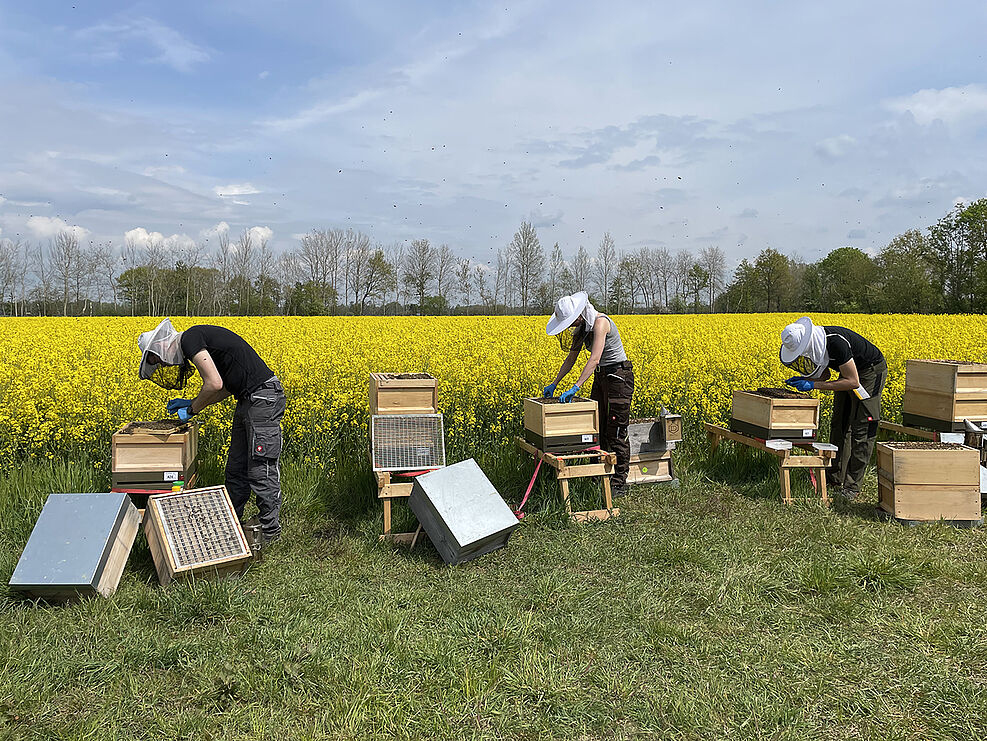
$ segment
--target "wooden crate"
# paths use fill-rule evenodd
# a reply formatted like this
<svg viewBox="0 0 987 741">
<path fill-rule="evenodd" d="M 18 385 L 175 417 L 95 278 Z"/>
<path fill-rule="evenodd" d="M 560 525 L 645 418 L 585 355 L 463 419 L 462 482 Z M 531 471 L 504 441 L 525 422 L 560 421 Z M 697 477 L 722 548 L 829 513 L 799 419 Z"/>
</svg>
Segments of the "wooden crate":
<svg viewBox="0 0 987 741">
<path fill-rule="evenodd" d="M 198 454 L 198 430 L 196 424 L 191 422 L 178 426 L 175 431 L 155 432 L 145 431 L 132 433 L 127 431 L 131 424 L 112 435 L 111 442 L 111 470 L 113 474 L 176 472 L 180 475 L 191 472 Z"/>
<path fill-rule="evenodd" d="M 632 485 L 667 482 L 676 479 L 673 470 L 672 453 L 670 449 L 659 453 L 648 453 L 632 454 L 630 459 L 627 484 Z"/>
<path fill-rule="evenodd" d="M 369 403 L 371 415 L 385 415 L 392 414 L 401 415 L 434 414 L 438 413 L 437 380 L 429 374 L 421 373 L 371 373 L 369 387 Z"/>
<path fill-rule="evenodd" d="M 936 521 L 941 520 L 971 522 L 981 520 L 980 469 L 979 450 L 962 445 L 928 442 L 889 442 L 877 444 L 879 496 L 881 509 L 897 519 L 911 521 Z"/>
<path fill-rule="evenodd" d="M 659 418 L 637 419 L 631 419 L 628 428 L 628 436 L 631 455 L 663 451 L 682 440 L 682 419 L 680 415 L 667 415 Z"/>
<path fill-rule="evenodd" d="M 819 422 L 819 400 L 809 396 L 776 389 L 764 389 L 756 391 L 733 391 L 731 423 L 729 430 L 761 439 L 813 440 L 816 436 Z M 787 396 L 781 397 L 782 392 Z"/>
<path fill-rule="evenodd" d="M 556 399 L 547 399 L 539 397 L 523 399 L 524 413 L 525 439 L 542 452 L 560 453 L 577 452 L 599 443 L 599 413 L 597 401 L 589 399 L 576 399 L 568 403 L 561 403 Z"/>
<path fill-rule="evenodd" d="M 220 486 L 152 496 L 148 500 L 144 518 L 144 529 L 161 585 L 166 586 L 178 578 L 210 578 L 242 572 L 251 559 L 252 553 L 225 487 Z"/>
<path fill-rule="evenodd" d="M 907 424 L 943 431 L 959 431 L 964 429 L 963 423 L 965 419 L 980 423 L 987 422 L 987 364 L 947 360 L 923 360 L 913 359 L 906 362 L 906 381 L 902 407 L 903 421 Z"/>
</svg>

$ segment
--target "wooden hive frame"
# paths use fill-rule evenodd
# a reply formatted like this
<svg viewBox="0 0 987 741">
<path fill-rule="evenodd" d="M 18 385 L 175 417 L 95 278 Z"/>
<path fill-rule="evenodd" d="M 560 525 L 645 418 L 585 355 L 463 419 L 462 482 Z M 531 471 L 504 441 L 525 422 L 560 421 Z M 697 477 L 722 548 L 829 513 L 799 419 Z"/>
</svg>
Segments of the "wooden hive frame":
<svg viewBox="0 0 987 741">
<path fill-rule="evenodd" d="M 902 407 L 902 417 L 905 424 L 942 431 L 962 431 L 964 420 L 968 419 L 975 422 L 987 422 L 987 364 L 944 360 L 908 359 L 906 363 L 906 379 Z"/>
<path fill-rule="evenodd" d="M 197 460 L 198 450 L 198 428 L 194 422 L 190 422 L 171 432 L 140 432 L 132 433 L 124 432 L 126 426 L 112 435 L 111 442 L 111 470 L 113 474 L 122 475 L 146 473 L 151 476 L 165 472 L 179 472 L 184 474 L 190 471 Z M 149 481 L 157 480 L 152 477 Z"/>
<path fill-rule="evenodd" d="M 216 577 L 244 571 L 252 557 L 252 552 L 224 485 L 194 490 L 186 490 L 177 493 L 152 496 L 148 500 L 144 518 L 144 529 L 161 585 L 166 586 L 176 579 L 193 577 L 202 578 Z M 221 504 L 209 515 L 214 521 L 203 525 L 203 529 L 223 527 L 227 532 L 219 534 L 222 539 L 228 539 L 226 555 L 194 562 L 187 562 L 178 555 L 175 548 L 176 536 L 170 529 L 171 525 L 165 512 L 166 506 L 174 498 L 210 495 L 214 503 L 221 493 Z M 206 516 L 192 515 L 197 521 Z"/>
</svg>

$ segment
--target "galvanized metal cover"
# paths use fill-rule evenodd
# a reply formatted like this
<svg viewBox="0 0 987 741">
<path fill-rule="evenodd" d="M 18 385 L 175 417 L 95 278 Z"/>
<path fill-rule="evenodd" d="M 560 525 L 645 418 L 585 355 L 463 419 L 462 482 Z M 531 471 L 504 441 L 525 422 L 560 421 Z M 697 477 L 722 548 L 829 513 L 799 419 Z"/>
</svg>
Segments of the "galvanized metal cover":
<svg viewBox="0 0 987 741">
<path fill-rule="evenodd" d="M 410 504 L 434 543 L 438 543 L 451 537 L 453 550 L 469 552 L 471 544 L 496 536 L 501 538 L 500 546 L 519 524 L 515 514 L 502 498 L 474 460 L 469 459 L 440 470 L 417 476 L 412 494 Z M 420 506 L 420 498 L 425 498 L 440 522 L 432 525 L 418 513 L 425 513 Z M 457 562 L 459 553 L 442 554 L 445 561 L 452 563 Z M 447 532 L 433 534 L 436 524 Z"/>
<path fill-rule="evenodd" d="M 54 493 L 49 496 L 20 558 L 9 583 L 12 588 L 44 586 L 95 586 L 101 577 L 118 527 L 130 498 L 122 493 Z"/>
</svg>

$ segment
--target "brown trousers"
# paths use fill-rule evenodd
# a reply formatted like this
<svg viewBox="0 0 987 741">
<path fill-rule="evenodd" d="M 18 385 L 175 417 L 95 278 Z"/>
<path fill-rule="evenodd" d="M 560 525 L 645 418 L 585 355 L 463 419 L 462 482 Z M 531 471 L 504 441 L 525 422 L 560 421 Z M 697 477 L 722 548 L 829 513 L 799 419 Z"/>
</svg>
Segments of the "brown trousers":
<svg viewBox="0 0 987 741">
<path fill-rule="evenodd" d="M 887 363 L 882 361 L 876 365 L 858 372 L 860 381 L 871 397 L 861 401 L 852 390 L 835 392 L 833 406 L 830 440 L 838 449 L 828 472 L 829 483 L 855 493 L 859 492 L 866 468 L 874 450 L 881 412 L 881 397 L 887 377 Z"/>
<path fill-rule="evenodd" d="M 619 489 L 625 487 L 629 469 L 630 447 L 628 437 L 628 428 L 630 417 L 630 409 L 634 388 L 634 373 L 630 360 L 625 362 L 596 370 L 590 397 L 598 402 L 601 422 L 600 439 L 600 449 L 615 452 L 617 459 L 614 475 L 611 480 L 612 486 Z"/>
</svg>

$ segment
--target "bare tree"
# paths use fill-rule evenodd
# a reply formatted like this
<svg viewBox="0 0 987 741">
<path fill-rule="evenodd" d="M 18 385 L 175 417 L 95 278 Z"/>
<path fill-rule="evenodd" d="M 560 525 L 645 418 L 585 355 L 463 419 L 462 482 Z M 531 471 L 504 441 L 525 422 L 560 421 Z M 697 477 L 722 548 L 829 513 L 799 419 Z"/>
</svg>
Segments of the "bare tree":
<svg viewBox="0 0 987 741">
<path fill-rule="evenodd" d="M 250 230 L 245 229 L 239 236 L 232 254 L 232 268 L 236 283 L 235 288 L 238 292 L 238 313 L 243 316 L 250 313 L 250 291 L 254 277 L 256 257 L 254 240 Z"/>
<path fill-rule="evenodd" d="M 367 260 L 361 272 L 355 288 L 357 296 L 357 302 L 360 314 L 364 313 L 368 301 L 383 300 L 395 280 L 395 269 L 387 259 L 383 249 L 377 246 Z"/>
<path fill-rule="evenodd" d="M 596 286 L 599 299 L 602 303 L 604 311 L 609 311 L 610 307 L 609 297 L 611 285 L 617 271 L 617 257 L 614 240 L 607 231 L 601 240 L 597 253 L 596 272 Z"/>
<path fill-rule="evenodd" d="M 661 292 L 660 279 L 656 269 L 654 251 L 647 246 L 642 246 L 638 251 L 636 257 L 637 268 L 640 272 L 638 278 L 642 302 L 645 310 L 652 311 L 661 303 Z"/>
<path fill-rule="evenodd" d="M 497 314 L 497 308 L 500 304 L 502 298 L 505 308 L 508 301 L 508 286 L 510 274 L 510 264 L 509 259 L 502 250 L 497 249 L 495 267 L 493 277 L 493 312 Z"/>
<path fill-rule="evenodd" d="M 408 250 L 403 267 L 402 280 L 418 301 L 419 316 L 422 312 L 422 305 L 436 274 L 436 260 L 435 251 L 427 239 L 419 239 L 412 242 Z"/>
<path fill-rule="evenodd" d="M 586 291 L 589 287 L 590 272 L 592 267 L 590 257 L 586 249 L 580 245 L 570 267 L 572 278 L 572 288 L 577 291 Z"/>
<path fill-rule="evenodd" d="M 657 247 L 652 254 L 652 265 L 654 273 L 657 277 L 661 287 L 661 294 L 660 299 L 663 306 L 667 308 L 669 304 L 669 286 L 672 279 L 673 271 L 673 259 L 667 248 L 663 247 Z"/>
<path fill-rule="evenodd" d="M 471 298 L 474 285 L 473 271 L 471 261 L 467 258 L 459 261 L 456 271 L 456 277 L 457 289 L 466 311 L 468 314 L 471 303 Z"/>
<path fill-rule="evenodd" d="M 552 301 L 558 299 L 560 295 L 561 283 L 566 266 L 563 253 L 557 241 L 551 251 L 548 262 L 548 282 L 547 280 L 548 293 Z"/>
<path fill-rule="evenodd" d="M 512 280 L 522 313 L 527 315 L 545 268 L 544 252 L 532 223 L 523 221 L 507 249 L 507 257 Z"/>
<path fill-rule="evenodd" d="M 117 279 L 119 264 L 119 259 L 111 242 L 102 242 L 95 245 L 93 251 L 93 269 L 96 276 L 97 296 L 97 304 L 103 304 L 104 290 L 108 291 L 113 305 L 116 305 L 118 299 L 117 290 Z M 186 315 L 188 315 L 188 307 L 186 307 Z"/>
<path fill-rule="evenodd" d="M 347 239 L 346 262 L 349 274 L 348 284 L 352 287 L 354 295 L 354 306 L 360 305 L 360 314 L 363 310 L 361 303 L 365 303 L 365 297 L 361 302 L 361 294 L 368 284 L 368 272 L 371 268 L 370 263 L 375 251 L 371 244 L 370 237 L 364 233 L 347 230 Z"/>
<path fill-rule="evenodd" d="M 60 288 L 63 308 L 63 316 L 68 316 L 68 310 L 74 281 L 78 268 L 78 264 L 81 260 L 81 255 L 78 239 L 75 233 L 69 230 L 62 230 L 50 241 L 48 254 L 51 271 L 55 282 Z"/>
<path fill-rule="evenodd" d="M 457 260 L 455 255 L 448 244 L 442 244 L 438 249 L 436 255 L 436 294 L 448 303 L 456 278 Z"/>
<path fill-rule="evenodd" d="M 688 298 L 688 291 L 687 284 L 690 272 L 695 264 L 693 257 L 689 252 L 683 250 L 679 252 L 674 256 L 671 267 L 671 275 L 675 297 L 683 301 Z"/>
<path fill-rule="evenodd" d="M 9 304 L 11 315 L 16 315 L 16 304 L 15 300 L 19 270 L 18 260 L 19 256 L 19 243 L 16 247 L 10 239 L 0 239 L 0 304 Z"/>
<path fill-rule="evenodd" d="M 699 263 L 706 272 L 708 293 L 709 311 L 712 312 L 716 296 L 723 286 L 725 277 L 725 256 L 722 250 L 717 246 L 703 248 L 700 253 Z"/>
<path fill-rule="evenodd" d="M 229 314 L 229 283 L 233 270 L 234 253 L 227 232 L 220 232 L 218 236 L 217 252 L 213 261 L 214 267 L 221 275 L 219 289 L 212 294 L 213 314 Z"/>
<path fill-rule="evenodd" d="M 494 304 L 493 297 L 487 286 L 487 271 L 481 264 L 476 264 L 473 269 L 473 277 L 472 281 L 481 302 L 492 312 Z"/>
<path fill-rule="evenodd" d="M 276 269 L 276 259 L 272 251 L 268 245 L 269 240 L 265 235 L 259 239 L 257 270 L 258 297 L 261 314 L 266 312 L 266 301 L 268 297 L 267 292 L 269 289 L 268 281 L 274 276 Z"/>
</svg>

